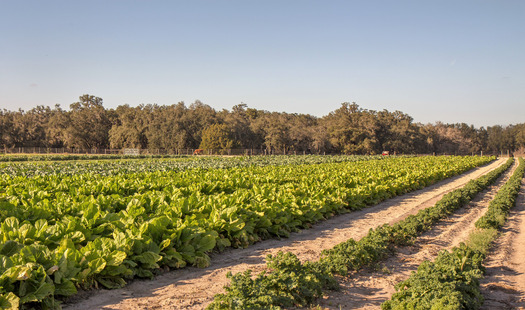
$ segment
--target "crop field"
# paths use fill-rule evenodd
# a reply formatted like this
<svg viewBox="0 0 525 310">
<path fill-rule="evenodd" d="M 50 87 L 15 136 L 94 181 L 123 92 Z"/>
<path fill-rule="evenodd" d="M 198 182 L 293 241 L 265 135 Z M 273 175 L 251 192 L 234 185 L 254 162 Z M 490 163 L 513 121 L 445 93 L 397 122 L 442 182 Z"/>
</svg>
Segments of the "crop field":
<svg viewBox="0 0 525 310">
<path fill-rule="evenodd" d="M 247 308 L 262 309 L 315 305 L 330 308 L 318 299 L 337 286 L 337 279 L 389 257 L 393 247 L 411 245 L 424 233 L 468 203 L 480 192 L 491 186 L 513 167 L 519 174 L 512 186 L 517 197 L 524 169 L 516 169 L 518 161 L 496 162 L 494 157 L 425 156 L 421 157 L 338 156 L 267 156 L 263 157 L 198 157 L 95 160 L 21 160 L 0 162 L 0 309 L 60 309 L 62 302 L 82 291 L 102 288 L 115 289 L 125 287 L 131 279 L 144 278 L 153 283 L 170 269 L 175 273 L 194 268 L 213 268 L 216 255 L 231 253 L 236 248 L 251 248 L 268 240 L 283 239 L 300 230 L 308 234 L 314 224 L 328 222 L 338 214 L 374 214 L 373 206 L 425 188 L 485 165 L 487 172 L 448 194 L 432 208 L 423 208 L 395 224 L 381 226 L 389 221 L 377 222 L 373 230 L 361 229 L 364 234 L 360 240 L 350 239 L 327 249 L 315 260 L 304 262 L 291 252 L 274 253 L 264 272 L 258 275 L 243 271 L 230 276 L 228 290 L 220 289 L 215 301 L 211 295 L 201 304 L 191 304 L 187 308 L 208 306 L 213 309 Z M 497 229 L 505 224 L 498 208 L 476 224 L 481 229 Z M 394 309 L 417 301 L 396 300 L 407 297 L 398 292 L 384 307 Z M 514 203 L 507 191 L 501 190 L 505 206 Z M 173 303 L 156 307 L 174 309 Z M 134 307 L 147 309 L 146 302 L 142 306 L 136 303 Z M 461 247 L 460 257 L 469 257 Z M 83 307 L 79 304 L 70 304 L 71 309 Z M 130 304 L 120 309 L 133 309 Z"/>
</svg>

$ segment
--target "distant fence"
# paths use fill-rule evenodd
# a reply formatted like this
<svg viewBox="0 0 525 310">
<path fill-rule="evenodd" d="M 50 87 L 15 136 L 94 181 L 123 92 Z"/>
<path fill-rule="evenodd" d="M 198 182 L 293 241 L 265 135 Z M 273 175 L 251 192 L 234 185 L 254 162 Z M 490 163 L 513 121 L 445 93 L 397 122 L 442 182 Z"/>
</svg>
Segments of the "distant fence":
<svg viewBox="0 0 525 310">
<path fill-rule="evenodd" d="M 0 149 L 0 153 L 7 154 L 96 154 L 101 155 L 108 154 L 106 155 L 119 154 L 123 154 L 121 149 L 86 149 L 64 148 L 57 148 L 35 147 L 14 147 L 10 148 L 6 148 Z"/>
<path fill-rule="evenodd" d="M 131 148 L 121 149 L 89 149 L 67 148 L 26 147 L 14 147 L 10 148 L 0 148 L 0 154 L 75 154 L 98 155 L 243 155 L 247 156 L 256 155 L 305 155 L 309 154 L 326 155 L 324 152 L 298 151 L 291 150 L 261 149 L 195 149 L 191 148 L 181 149 L 135 149 Z"/>
<path fill-rule="evenodd" d="M 272 149 L 216 149 L 196 149 L 192 148 L 178 149 L 139 149 L 135 148 L 115 149 L 89 149 L 67 148 L 26 147 L 12 147 L 10 148 L 0 148 L 0 154 L 75 154 L 98 155 L 189 155 L 242 155 L 246 156 L 259 155 L 307 155 L 311 154 L 320 155 L 333 155 L 336 153 L 330 153 L 315 151 Z M 495 153 L 493 152 L 467 153 L 461 153 L 457 152 L 451 153 L 432 153 L 426 155 L 494 155 L 502 157 L 506 157 L 514 155 L 522 157 L 525 150 L 519 150 L 514 153 L 508 150 Z M 396 155 L 396 152 L 390 152 L 390 155 Z"/>
</svg>

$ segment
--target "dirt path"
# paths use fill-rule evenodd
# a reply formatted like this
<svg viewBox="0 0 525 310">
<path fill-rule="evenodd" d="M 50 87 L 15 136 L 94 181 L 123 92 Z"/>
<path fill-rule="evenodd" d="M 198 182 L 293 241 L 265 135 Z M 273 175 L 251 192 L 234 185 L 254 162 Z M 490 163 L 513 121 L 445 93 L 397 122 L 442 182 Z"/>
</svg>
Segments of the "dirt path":
<svg viewBox="0 0 525 310">
<path fill-rule="evenodd" d="M 409 277 L 412 271 L 416 271 L 418 266 L 425 260 L 434 260 L 440 250 L 445 249 L 449 250 L 467 239 L 474 226 L 475 221 L 485 213 L 490 202 L 494 197 L 498 190 L 508 179 L 517 166 L 517 161 L 512 169 L 499 178 L 496 183 L 481 193 L 470 203 L 436 225 L 433 229 L 419 237 L 415 245 L 407 247 L 400 247 L 396 254 L 377 266 L 360 271 L 340 279 L 341 291 L 333 292 L 322 300 L 318 305 L 328 309 L 380 309 L 381 303 L 390 298 L 395 291 L 395 285 Z"/>
<path fill-rule="evenodd" d="M 302 260 L 317 260 L 322 251 L 350 238 L 361 239 L 370 229 L 385 223 L 394 223 L 421 209 L 434 205 L 443 195 L 492 170 L 504 163 L 507 159 L 501 159 L 488 165 L 473 170 L 465 174 L 438 183 L 430 187 L 397 197 L 363 210 L 341 215 L 319 223 L 310 229 L 291 234 L 290 238 L 279 240 L 267 240 L 253 245 L 246 249 L 231 249 L 212 256 L 212 265 L 206 269 L 186 268 L 161 275 L 150 281 L 138 280 L 121 289 L 84 292 L 76 296 L 77 301 L 63 306 L 67 309 L 202 309 L 213 300 L 213 296 L 224 291 L 223 287 L 229 283 L 225 275 L 229 271 L 235 273 L 250 269 L 257 273 L 265 267 L 265 256 L 282 251 L 292 251 Z"/>
<path fill-rule="evenodd" d="M 482 309 L 525 309 L 525 181 L 522 180 L 522 185 L 515 208 L 512 209 L 507 223 L 502 231 L 502 235 L 498 238 L 485 263 L 486 269 L 486 274 L 482 281 L 482 292 L 485 298 L 485 302 Z"/>
</svg>

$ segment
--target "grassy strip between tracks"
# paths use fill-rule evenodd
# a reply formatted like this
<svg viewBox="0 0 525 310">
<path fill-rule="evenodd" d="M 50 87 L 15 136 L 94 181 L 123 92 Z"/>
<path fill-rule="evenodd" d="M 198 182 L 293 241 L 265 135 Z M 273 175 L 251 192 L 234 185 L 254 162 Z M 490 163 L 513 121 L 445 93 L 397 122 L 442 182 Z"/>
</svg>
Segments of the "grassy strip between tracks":
<svg viewBox="0 0 525 310">
<path fill-rule="evenodd" d="M 498 235 L 497 230 L 503 226 L 511 209 L 515 204 L 521 185 L 525 170 L 525 161 L 520 157 L 520 164 L 513 175 L 499 191 L 495 198 L 491 202 L 487 211 L 475 224 L 477 229 L 470 234 L 467 244 L 462 244 L 451 251 L 441 251 L 434 262 L 426 261 L 419 266 L 417 271 L 408 279 L 396 285 L 396 292 L 391 299 L 382 304 L 382 309 L 479 309 L 483 303 L 483 297 L 480 291 L 479 279 L 483 276 L 484 268 L 482 264 L 491 243 Z"/>
<path fill-rule="evenodd" d="M 395 245 L 404 245 L 411 244 L 422 233 L 428 230 L 437 222 L 468 203 L 478 193 L 496 181 L 498 177 L 512 165 L 514 159 L 510 159 L 504 165 L 485 175 L 469 182 L 462 188 L 453 191 L 447 194 L 432 207 L 419 211 L 416 215 L 412 215 L 397 224 L 391 225 L 386 224 L 375 229 L 371 229 L 367 236 L 358 241 L 351 239 L 323 252 L 320 261 L 301 263 L 293 253 L 286 253 L 280 252 L 275 256 L 268 256 L 267 261 L 269 271 L 253 276 L 251 270 L 233 275 L 227 274 L 231 281 L 230 285 L 226 288 L 226 293 L 216 295 L 214 300 L 207 309 L 281 309 L 281 307 L 304 306 L 309 305 L 323 295 L 323 290 L 339 288 L 333 275 L 347 275 L 350 270 L 358 270 L 364 266 L 378 261 L 391 254 Z"/>
</svg>

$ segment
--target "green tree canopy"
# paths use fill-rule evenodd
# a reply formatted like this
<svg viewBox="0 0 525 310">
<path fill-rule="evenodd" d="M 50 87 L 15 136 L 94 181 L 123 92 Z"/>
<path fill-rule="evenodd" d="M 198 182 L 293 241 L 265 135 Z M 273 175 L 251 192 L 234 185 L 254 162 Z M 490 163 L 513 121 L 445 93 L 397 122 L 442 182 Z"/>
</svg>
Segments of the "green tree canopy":
<svg viewBox="0 0 525 310">
<path fill-rule="evenodd" d="M 113 127 L 107 111 L 103 108 L 103 99 L 88 94 L 79 97 L 79 101 L 70 105 L 69 121 L 69 125 L 66 130 L 65 142 L 67 146 L 84 149 L 103 148 L 109 146 L 109 130 Z"/>
<path fill-rule="evenodd" d="M 199 147 L 200 149 L 211 150 L 223 150 L 230 149 L 234 147 L 234 141 L 231 137 L 231 132 L 226 124 L 213 124 L 205 128 L 202 132 L 202 140 Z"/>
</svg>

